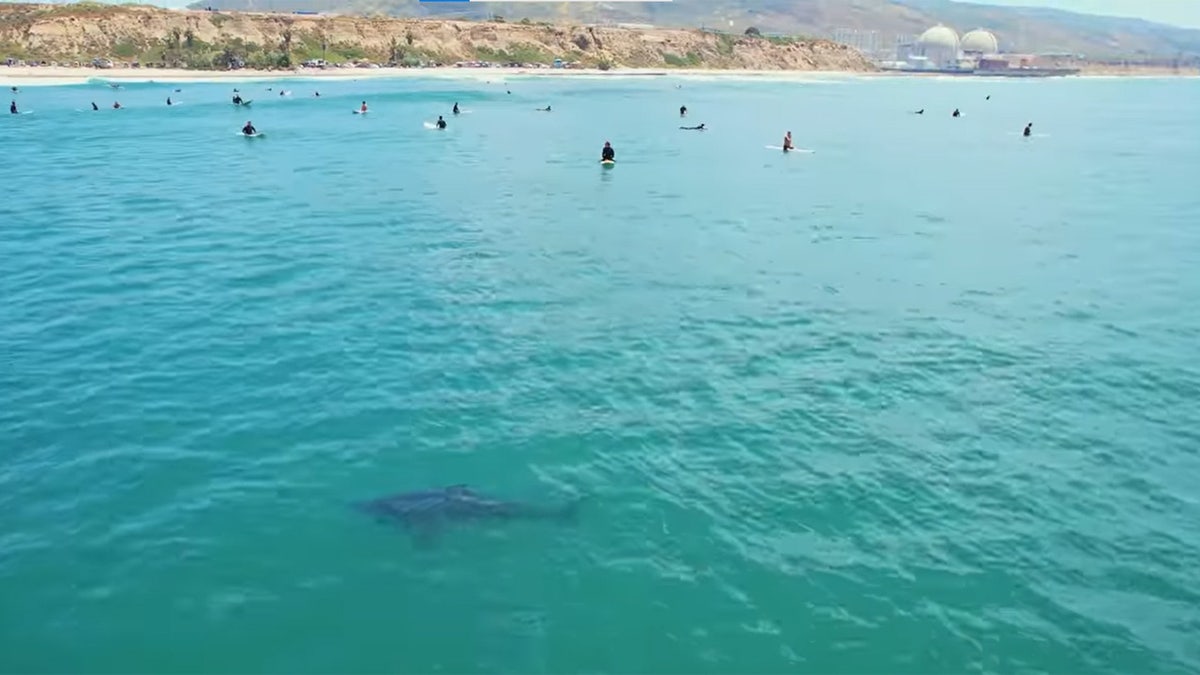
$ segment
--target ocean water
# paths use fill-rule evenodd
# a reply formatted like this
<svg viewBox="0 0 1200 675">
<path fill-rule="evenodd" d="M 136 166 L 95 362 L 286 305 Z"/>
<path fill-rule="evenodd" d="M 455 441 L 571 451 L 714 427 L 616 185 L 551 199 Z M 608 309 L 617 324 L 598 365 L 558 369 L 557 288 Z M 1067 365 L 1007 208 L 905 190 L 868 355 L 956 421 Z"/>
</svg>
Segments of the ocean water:
<svg viewBox="0 0 1200 675">
<path fill-rule="evenodd" d="M 439 79 L 238 83 L 251 109 L 229 105 L 230 84 L 22 87 L 16 101 L 32 114 L 0 118 L 5 174 L 0 219 L 0 664 L 4 672 L 219 673 L 734 673 L 1197 672 L 1200 668 L 1200 221 L 1200 88 L 1195 80 L 982 81 L 827 78 L 804 82 L 673 78 L 510 79 L 504 82 Z M 576 521 L 460 523 L 425 541 L 349 508 L 354 500 L 460 483 L 499 497 L 545 504 L 583 497 Z M 808 155 L 771 152 L 788 129 Z M 604 140 L 613 142 L 619 164 L 606 171 L 596 163 Z M 265 137 L 237 137 L 248 117 Z M 445 132 L 423 127 L 440 113 L 450 121 Z M 371 115 L 350 114 L 365 98 Z"/>
</svg>

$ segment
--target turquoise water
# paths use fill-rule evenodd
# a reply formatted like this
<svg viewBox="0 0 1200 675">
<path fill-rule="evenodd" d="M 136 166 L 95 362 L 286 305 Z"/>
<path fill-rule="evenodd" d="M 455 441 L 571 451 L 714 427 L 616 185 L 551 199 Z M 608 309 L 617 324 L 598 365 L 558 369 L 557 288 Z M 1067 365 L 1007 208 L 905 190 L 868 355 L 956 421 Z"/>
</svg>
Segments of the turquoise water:
<svg viewBox="0 0 1200 675">
<path fill-rule="evenodd" d="M 1195 672 L 1200 669 L 1200 278 L 1199 89 L 1195 80 L 713 82 L 649 78 L 589 80 L 290 82 L 291 99 L 264 90 L 281 83 L 240 83 L 252 113 L 228 104 L 230 84 L 136 84 L 114 93 L 101 84 L 23 88 L 17 102 L 34 114 L 0 119 L 6 182 L 0 218 L 0 670 L 28 672 L 655 672 Z M 585 495 L 577 522 L 478 523 L 453 528 L 424 545 L 347 507 L 354 500 L 457 483 L 536 504 Z M 788 129 L 811 156 L 767 151 Z M 679 104 L 712 131 L 679 132 Z M 618 151 L 614 170 L 595 164 L 605 139 Z M 236 137 L 248 116 L 266 137 Z M 451 121 L 445 133 L 422 127 L 440 113 Z M 365 97 L 372 115 L 349 114 Z M 454 100 L 471 113 L 450 118 Z M 1029 120 L 1039 137 L 1018 137 Z"/>
</svg>

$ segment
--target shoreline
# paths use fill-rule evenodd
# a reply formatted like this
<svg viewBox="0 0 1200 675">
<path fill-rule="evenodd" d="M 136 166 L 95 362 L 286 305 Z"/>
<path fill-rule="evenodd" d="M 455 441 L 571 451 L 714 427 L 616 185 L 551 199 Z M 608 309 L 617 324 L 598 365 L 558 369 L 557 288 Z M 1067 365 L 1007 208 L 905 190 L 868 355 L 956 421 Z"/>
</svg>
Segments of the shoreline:
<svg viewBox="0 0 1200 675">
<path fill-rule="evenodd" d="M 416 78 L 487 81 L 514 77 L 625 78 L 666 77 L 704 79 L 753 79 L 787 81 L 815 81 L 842 78 L 915 78 L 938 77 L 932 74 L 886 72 L 723 69 L 681 69 L 623 68 L 607 70 L 593 69 L 511 68 L 461 68 L 450 66 L 431 68 L 383 68 L 373 69 L 351 68 L 275 70 L 203 70 L 142 68 L 100 69 L 85 67 L 42 66 L 0 66 L 0 83 L 17 83 L 29 86 L 71 86 L 97 81 L 119 81 L 133 83 L 175 83 L 242 82 L 268 80 L 318 80 L 339 81 Z M 1085 72 L 1056 79 L 1088 79 L 1198 78 L 1200 73 L 1147 69 L 1143 71 L 1132 70 Z M 970 80 L 970 77 L 955 77 L 954 80 Z"/>
</svg>

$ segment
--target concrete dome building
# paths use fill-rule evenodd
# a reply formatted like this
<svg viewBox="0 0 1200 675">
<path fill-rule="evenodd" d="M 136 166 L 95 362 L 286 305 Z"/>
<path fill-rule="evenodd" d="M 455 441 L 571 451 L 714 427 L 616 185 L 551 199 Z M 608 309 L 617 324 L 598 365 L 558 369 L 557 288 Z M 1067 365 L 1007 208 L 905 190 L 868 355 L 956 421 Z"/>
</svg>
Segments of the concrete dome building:
<svg viewBox="0 0 1200 675">
<path fill-rule="evenodd" d="M 991 55 L 999 53 L 999 45 L 996 36 L 991 32 L 981 28 L 969 32 L 962 37 L 961 46 L 963 52 L 985 55 Z"/>
<path fill-rule="evenodd" d="M 952 66 L 957 63 L 960 51 L 960 43 L 958 35 L 953 29 L 940 24 L 925 31 L 918 39 L 916 45 L 918 55 L 925 57 L 932 66 L 940 68 Z"/>
</svg>

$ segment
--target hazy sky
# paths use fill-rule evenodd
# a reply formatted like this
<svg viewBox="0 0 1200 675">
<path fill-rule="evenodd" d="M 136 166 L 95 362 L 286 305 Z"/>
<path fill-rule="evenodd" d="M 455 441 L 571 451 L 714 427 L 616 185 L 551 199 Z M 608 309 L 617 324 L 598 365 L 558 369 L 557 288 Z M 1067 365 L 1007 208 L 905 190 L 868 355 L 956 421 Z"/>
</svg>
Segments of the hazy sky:
<svg viewBox="0 0 1200 675">
<path fill-rule="evenodd" d="M 1135 17 L 1161 22 L 1196 28 L 1200 28 L 1200 0 L 962 0 L 982 4 L 1025 6 L 1041 6 L 1085 13 Z"/>
<path fill-rule="evenodd" d="M 959 0 L 984 4 L 1023 6 L 1040 6 L 1087 13 L 1134 17 L 1195 28 L 1200 28 L 1200 0 Z M 168 7 L 182 7 L 193 0 L 141 0 L 141 1 Z M 708 0 L 672 0 L 676 2 L 703 3 Z"/>
</svg>

